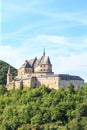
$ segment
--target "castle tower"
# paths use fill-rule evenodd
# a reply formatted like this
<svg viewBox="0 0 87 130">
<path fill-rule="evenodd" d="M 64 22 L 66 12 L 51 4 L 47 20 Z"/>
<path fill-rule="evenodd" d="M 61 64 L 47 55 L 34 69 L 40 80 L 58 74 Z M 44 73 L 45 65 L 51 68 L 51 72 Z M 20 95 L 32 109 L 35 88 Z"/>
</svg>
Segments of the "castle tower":
<svg viewBox="0 0 87 130">
<path fill-rule="evenodd" d="M 8 84 L 12 82 L 12 77 L 11 68 L 9 67 L 7 75 L 7 85 L 10 85 Z"/>
<path fill-rule="evenodd" d="M 52 66 L 49 56 L 46 56 L 45 51 L 45 49 L 44 49 L 42 57 L 39 59 L 37 65 L 35 67 L 35 71 L 37 74 L 38 75 L 44 75 L 53 74 L 52 70 Z"/>
<path fill-rule="evenodd" d="M 28 74 L 29 75 L 31 76 L 32 72 L 32 67 L 26 59 L 24 63 L 18 71 L 18 77 L 20 77 L 20 78 L 25 76 L 25 78 Z"/>
</svg>

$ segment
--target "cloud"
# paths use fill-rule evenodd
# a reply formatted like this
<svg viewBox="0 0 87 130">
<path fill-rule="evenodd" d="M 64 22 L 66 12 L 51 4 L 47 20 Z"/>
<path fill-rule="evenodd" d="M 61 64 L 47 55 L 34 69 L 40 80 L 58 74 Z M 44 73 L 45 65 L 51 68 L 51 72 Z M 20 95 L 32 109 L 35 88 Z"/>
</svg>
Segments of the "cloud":
<svg viewBox="0 0 87 130">
<path fill-rule="evenodd" d="M 72 5 L 71 7 L 71 4 L 69 10 L 65 8 L 70 5 L 65 5 L 58 2 L 57 1 L 57 5 L 55 1 L 43 0 L 45 1 L 38 0 L 34 0 L 30 1 L 26 0 L 25 1 L 17 0 L 13 1 L 9 0 L 7 1 L 3 0 L 2 3 L 1 13 L 2 13 L 2 24 L 2 31 L 0 35 L 0 40 L 2 37 L 2 40 L 0 44 L 0 59 L 5 60 L 9 63 L 18 68 L 20 67 L 20 66 L 24 61 L 24 60 L 32 58 L 36 56 L 36 54 L 39 58 L 42 54 L 44 48 L 46 48 L 47 55 L 49 55 L 52 61 L 54 71 L 60 73 L 73 73 L 77 72 L 87 76 L 85 73 L 87 69 L 87 60 L 86 62 L 87 54 L 87 38 L 86 34 L 87 22 L 87 9 L 85 8 L 80 10 L 79 5 L 75 11 Z M 62 9 L 61 8 L 61 7 L 66 7 Z M 60 4 L 57 6 L 58 3 Z"/>
<path fill-rule="evenodd" d="M 87 80 L 87 63 L 86 56 L 87 58 L 87 53 L 82 53 L 84 54 L 78 54 L 80 55 L 74 54 L 67 57 L 61 57 L 61 55 L 58 59 L 58 57 L 53 60 L 53 63 L 55 63 L 53 67 L 53 69 L 56 73 L 60 73 L 69 74 L 78 75 L 82 77 L 82 79 L 83 77 L 86 82 Z"/>
<path fill-rule="evenodd" d="M 10 46 L 4 45 L 0 45 L 0 60 L 6 61 L 7 62 L 16 67 L 17 63 L 16 65 L 16 61 L 19 65 L 20 60 L 17 59 L 19 59 L 21 55 L 20 54 L 20 50 L 17 51 L 16 49 L 18 48 L 15 48 L 9 45 Z"/>
<path fill-rule="evenodd" d="M 0 45 L 0 59 L 6 61 L 12 65 L 18 68 L 23 64 L 26 59 L 30 59 L 35 57 L 36 55 L 39 59 L 42 56 L 44 47 L 46 48 L 46 54 L 50 56 L 53 66 L 53 71 L 56 73 L 66 73 L 77 74 L 82 75 L 87 81 L 87 76 L 86 72 L 87 68 L 87 52 L 83 50 L 85 49 L 83 48 L 87 48 L 87 38 L 83 39 L 80 44 L 76 44 L 75 40 L 73 45 L 72 41 L 71 43 L 72 39 L 65 37 L 56 36 L 44 35 L 40 35 L 38 36 L 24 40 L 26 41 L 24 42 L 18 46 L 13 47 L 12 45 Z M 73 51 L 70 50 L 72 49 Z"/>
</svg>

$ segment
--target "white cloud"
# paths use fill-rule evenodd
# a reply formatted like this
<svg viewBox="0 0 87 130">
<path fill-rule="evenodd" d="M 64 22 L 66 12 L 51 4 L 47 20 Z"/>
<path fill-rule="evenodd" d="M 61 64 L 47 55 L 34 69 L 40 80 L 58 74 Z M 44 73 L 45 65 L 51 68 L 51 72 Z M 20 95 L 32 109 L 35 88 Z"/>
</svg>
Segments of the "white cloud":
<svg viewBox="0 0 87 130">
<path fill-rule="evenodd" d="M 79 75 L 83 78 L 84 78 L 86 82 L 87 80 L 87 63 L 86 56 L 87 58 L 87 53 L 82 53 L 84 54 L 74 55 L 74 54 L 70 56 L 66 57 L 61 57 L 61 55 L 58 59 L 58 57 L 53 60 L 54 66 L 53 70 L 58 73 L 62 73 L 66 74 L 67 73 L 68 74 Z"/>
<path fill-rule="evenodd" d="M 14 46 L 8 45 L 0 45 L 0 59 L 5 61 L 18 68 L 21 66 L 26 59 L 30 59 L 35 57 L 36 55 L 39 59 L 42 55 L 44 47 L 46 48 L 46 54 L 50 56 L 53 66 L 53 71 L 56 73 L 65 73 L 78 74 L 82 75 L 87 81 L 86 75 L 87 77 L 87 59 L 87 54 L 85 50 L 84 52 L 84 48 L 87 47 L 87 38 L 85 38 L 82 45 L 80 42 L 81 46 L 78 44 L 72 44 L 71 46 L 71 42 L 69 38 L 64 37 L 54 36 L 41 35 L 39 36 L 28 39 L 24 42 L 18 46 L 12 47 Z M 74 49 L 76 51 L 70 51 L 70 49 Z M 76 52 L 78 51 L 79 53 Z"/>
<path fill-rule="evenodd" d="M 78 9 L 74 11 L 73 7 L 71 12 L 67 11 L 68 10 L 61 11 L 61 9 L 54 9 L 52 5 L 53 4 L 48 1 L 42 1 L 38 0 L 26 1 L 28 0 L 23 1 L 19 0 L 14 0 L 16 1 L 2 1 L 2 13 L 3 17 L 2 17 L 3 33 L 3 37 L 0 33 L 0 39 L 2 38 L 3 41 L 2 44 L 0 42 L 0 59 L 4 60 L 16 67 L 18 68 L 24 61 L 27 57 L 27 59 L 32 58 L 36 55 L 40 57 L 44 48 L 46 48 L 47 52 L 47 54 L 51 57 L 53 65 L 53 69 L 57 72 L 64 73 L 70 72 L 71 73 L 80 72 L 81 74 L 87 70 L 87 59 L 86 61 L 87 55 L 87 36 L 82 37 L 65 37 L 54 35 L 56 34 L 65 35 L 65 31 L 69 35 L 80 35 L 83 33 L 84 36 L 85 30 L 86 29 L 82 29 L 82 27 L 85 28 L 87 24 L 87 11 L 86 9 L 79 11 Z M 81 25 L 82 32 L 81 34 L 79 33 L 81 30 L 78 30 L 78 34 L 76 34 L 79 26 Z M 42 34 L 55 34 L 53 35 L 40 35 Z M 2 45 L 3 43 L 8 44 L 10 45 Z M 72 31 L 70 32 L 74 34 L 69 34 L 69 31 Z M 5 33 L 5 31 L 6 31 L 10 33 Z M 14 48 L 12 44 L 16 44 L 14 46 Z M 48 7 L 49 3 L 51 5 Z M 55 2 L 53 2 L 54 4 L 55 6 Z M 76 27 L 76 29 L 74 28 L 72 27 Z M 25 21 L 30 20 L 27 22 Z M 4 20 L 5 23 L 3 23 Z M 71 30 L 68 29 L 70 29 L 71 26 Z M 9 31 L 8 30 L 9 27 Z"/>
</svg>

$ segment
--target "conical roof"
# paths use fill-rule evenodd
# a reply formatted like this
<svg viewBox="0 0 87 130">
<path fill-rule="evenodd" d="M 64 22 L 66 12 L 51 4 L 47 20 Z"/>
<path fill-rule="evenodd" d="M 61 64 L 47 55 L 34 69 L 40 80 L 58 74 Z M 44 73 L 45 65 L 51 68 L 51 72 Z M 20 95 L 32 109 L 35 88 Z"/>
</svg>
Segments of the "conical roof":
<svg viewBox="0 0 87 130">
<path fill-rule="evenodd" d="M 8 74 L 11 74 L 11 67 L 9 65 Z"/>
</svg>

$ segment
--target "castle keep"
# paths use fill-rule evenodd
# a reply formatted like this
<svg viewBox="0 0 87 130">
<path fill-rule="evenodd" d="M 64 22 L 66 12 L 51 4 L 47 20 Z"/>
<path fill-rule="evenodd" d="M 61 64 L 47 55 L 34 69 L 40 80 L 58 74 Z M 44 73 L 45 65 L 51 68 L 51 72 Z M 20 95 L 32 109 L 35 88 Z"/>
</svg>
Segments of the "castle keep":
<svg viewBox="0 0 87 130">
<path fill-rule="evenodd" d="M 44 85 L 50 88 L 59 89 L 61 87 L 67 88 L 67 86 L 71 83 L 76 87 L 74 88 L 79 88 L 83 86 L 84 84 L 84 80 L 78 76 L 63 74 L 54 74 L 52 71 L 52 66 L 49 56 L 46 56 L 45 53 L 45 49 L 42 56 L 40 59 L 39 58 L 38 60 L 36 56 L 35 58 L 30 60 L 26 60 L 23 65 L 19 68 L 18 73 L 18 75 L 14 78 L 16 79 L 12 80 L 12 75 L 10 67 L 8 70 L 7 77 L 7 87 L 8 91 L 10 89 L 16 88 L 15 89 L 17 88 L 30 87 L 35 87 L 39 86 Z"/>
</svg>

